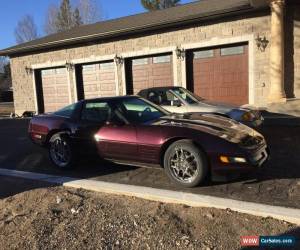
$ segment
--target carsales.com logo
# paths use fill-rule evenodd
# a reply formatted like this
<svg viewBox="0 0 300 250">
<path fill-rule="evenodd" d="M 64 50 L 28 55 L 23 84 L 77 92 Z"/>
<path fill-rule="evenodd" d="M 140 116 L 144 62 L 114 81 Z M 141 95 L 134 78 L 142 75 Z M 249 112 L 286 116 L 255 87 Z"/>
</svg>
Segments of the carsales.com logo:
<svg viewBox="0 0 300 250">
<path fill-rule="evenodd" d="M 255 246 L 276 247 L 280 247 L 278 246 L 284 247 L 295 246 L 296 244 L 296 238 L 293 236 L 242 236 L 241 239 L 241 246 Z"/>
<path fill-rule="evenodd" d="M 259 236 L 242 236 L 241 239 L 241 246 L 259 246 Z"/>
</svg>

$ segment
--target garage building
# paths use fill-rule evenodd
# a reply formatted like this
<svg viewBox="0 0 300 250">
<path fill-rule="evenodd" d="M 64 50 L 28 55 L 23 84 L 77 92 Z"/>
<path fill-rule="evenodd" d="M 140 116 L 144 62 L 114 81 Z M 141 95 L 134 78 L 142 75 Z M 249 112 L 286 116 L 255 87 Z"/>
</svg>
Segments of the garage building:
<svg viewBox="0 0 300 250">
<path fill-rule="evenodd" d="M 155 11 L 79 27 L 68 31 L 48 36 L 23 44 L 1 50 L 0 55 L 10 56 L 11 62 L 15 111 L 21 115 L 24 111 L 51 112 L 83 98 L 133 94 L 144 88 L 159 86 L 182 86 L 209 100 L 240 105 L 248 104 L 265 107 L 271 103 L 285 103 L 297 100 L 300 96 L 300 10 L 299 1 L 287 0 L 203 0 L 163 10 Z"/>
</svg>

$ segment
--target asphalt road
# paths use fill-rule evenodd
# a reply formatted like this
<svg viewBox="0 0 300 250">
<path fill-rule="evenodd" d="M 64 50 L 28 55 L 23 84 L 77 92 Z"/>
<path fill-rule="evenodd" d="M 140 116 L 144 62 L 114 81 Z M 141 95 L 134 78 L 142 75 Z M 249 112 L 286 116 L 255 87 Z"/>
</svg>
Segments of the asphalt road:
<svg viewBox="0 0 300 250">
<path fill-rule="evenodd" d="M 251 176 L 228 182 L 213 182 L 205 186 L 189 189 L 179 188 L 169 181 L 163 170 L 122 166 L 104 162 L 97 159 L 86 158 L 81 160 L 75 170 L 64 171 L 57 169 L 50 163 L 46 150 L 31 143 L 27 136 L 27 130 L 28 120 L 19 120 L 0 120 L 0 167 L 3 168 L 67 176 L 81 178 L 89 178 L 97 180 L 107 181 L 135 185 L 142 185 L 150 187 L 160 188 L 212 195 L 222 197 L 268 204 L 300 208 L 300 126 L 270 125 L 262 128 L 262 132 L 265 136 L 270 146 L 272 159 L 268 162 L 266 169 Z"/>
<path fill-rule="evenodd" d="M 33 180 L 30 180 L 21 178 L 2 176 L 0 176 L 0 199 L 3 199 L 23 192 L 32 190 L 40 188 L 43 188 L 55 186 L 54 184 L 50 184 L 50 183 Z"/>
</svg>

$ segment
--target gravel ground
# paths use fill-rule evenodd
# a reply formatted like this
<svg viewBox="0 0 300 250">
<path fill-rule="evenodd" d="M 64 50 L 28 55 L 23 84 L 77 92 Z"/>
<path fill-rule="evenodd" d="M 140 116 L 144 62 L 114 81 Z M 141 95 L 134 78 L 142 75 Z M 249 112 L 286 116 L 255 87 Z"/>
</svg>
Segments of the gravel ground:
<svg viewBox="0 0 300 250">
<path fill-rule="evenodd" d="M 110 195 L 60 187 L 46 187 L 31 190 L 0 200 L 0 249 L 9 249 L 207 249 L 240 249 L 240 236 L 247 235 L 272 235 L 293 234 L 299 237 L 300 230 L 293 225 L 286 222 L 237 213 L 229 210 L 223 210 L 204 208 L 192 208 L 187 206 L 152 202 L 135 198 Z"/>
</svg>

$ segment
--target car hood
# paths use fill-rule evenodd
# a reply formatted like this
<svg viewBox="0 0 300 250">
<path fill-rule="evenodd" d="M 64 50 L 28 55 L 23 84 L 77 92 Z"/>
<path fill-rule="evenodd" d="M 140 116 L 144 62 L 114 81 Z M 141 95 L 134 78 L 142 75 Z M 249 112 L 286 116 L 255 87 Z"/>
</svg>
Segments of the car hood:
<svg viewBox="0 0 300 250">
<path fill-rule="evenodd" d="M 199 131 L 213 135 L 234 143 L 238 143 L 242 141 L 245 137 L 254 137 L 258 136 L 262 137 L 258 132 L 253 129 L 234 120 L 224 117 L 216 115 L 210 114 L 187 113 L 185 114 L 175 114 L 168 116 L 161 117 L 158 123 L 162 125 L 171 126 L 184 127 Z"/>
<path fill-rule="evenodd" d="M 200 105 L 202 106 L 203 105 L 206 107 L 207 111 L 212 112 L 218 113 L 227 114 L 231 113 L 233 111 L 237 111 L 238 110 L 244 112 L 250 110 L 246 107 L 242 106 L 237 106 L 225 103 L 210 101 L 206 100 L 202 100 L 201 103 L 197 104 L 192 104 L 191 107 L 196 107 Z"/>
</svg>

